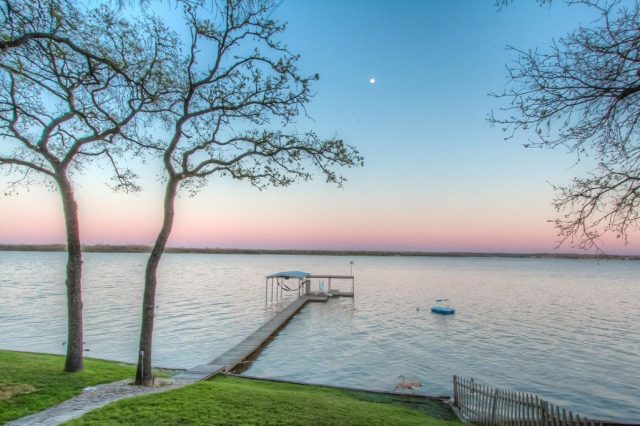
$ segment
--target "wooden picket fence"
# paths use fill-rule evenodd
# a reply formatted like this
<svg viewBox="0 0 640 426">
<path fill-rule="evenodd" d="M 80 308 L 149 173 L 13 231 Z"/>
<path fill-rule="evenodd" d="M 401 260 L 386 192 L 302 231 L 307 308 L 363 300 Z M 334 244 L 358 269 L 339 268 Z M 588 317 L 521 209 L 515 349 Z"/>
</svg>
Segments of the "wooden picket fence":
<svg viewBox="0 0 640 426">
<path fill-rule="evenodd" d="M 453 376 L 453 392 L 454 406 L 465 420 L 478 425 L 492 426 L 496 425 L 515 426 L 602 426 L 601 422 L 592 421 L 574 414 L 570 411 L 558 407 L 541 399 L 537 395 L 492 387 L 478 383 L 471 379 L 467 379 Z"/>
</svg>

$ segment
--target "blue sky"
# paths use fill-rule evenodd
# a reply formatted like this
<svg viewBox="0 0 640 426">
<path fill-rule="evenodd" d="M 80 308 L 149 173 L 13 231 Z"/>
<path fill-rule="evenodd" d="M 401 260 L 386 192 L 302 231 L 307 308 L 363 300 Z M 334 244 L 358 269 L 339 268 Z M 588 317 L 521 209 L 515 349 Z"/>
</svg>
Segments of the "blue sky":
<svg viewBox="0 0 640 426">
<path fill-rule="evenodd" d="M 349 180 L 342 191 L 320 181 L 260 192 L 243 183 L 213 178 L 207 188 L 195 198 L 183 197 L 179 200 L 177 221 L 170 244 L 182 246 L 473 251 L 554 251 L 556 230 L 546 221 L 556 216 L 551 204 L 553 193 L 550 183 L 563 184 L 586 170 L 589 160 L 575 166 L 576 158 L 560 149 L 552 151 L 523 148 L 527 134 L 505 142 L 503 133 L 486 122 L 489 113 L 505 104 L 487 94 L 504 90 L 506 80 L 505 64 L 515 59 L 505 46 L 546 49 L 553 40 L 596 17 L 580 6 L 568 7 L 560 0 L 547 7 L 521 0 L 499 11 L 492 1 L 319 1 L 283 0 L 271 16 L 289 23 L 282 39 L 293 52 L 301 53 L 301 72 L 320 74 L 308 112 L 312 119 L 300 118 L 296 126 L 301 130 L 312 129 L 325 138 L 336 136 L 357 147 L 365 155 L 365 168 L 344 171 Z M 95 170 L 78 178 L 83 240 L 87 243 L 151 243 L 159 226 L 162 185 L 156 178 L 162 168 L 152 163 L 142 170 L 144 192 L 135 196 L 111 193 L 102 183 L 105 177 Z M 61 239 L 63 227 L 56 195 L 36 189 L 29 193 L 2 199 L 0 239 L 9 242 L 53 242 Z M 607 242 L 606 251 L 639 253 L 640 242 L 632 238 L 630 246 Z M 42 231 L 25 228 L 28 219 L 43 223 Z M 134 232 L 121 224 L 129 222 L 138 224 Z M 34 213 L 33 203 L 43 206 L 43 211 Z"/>
</svg>

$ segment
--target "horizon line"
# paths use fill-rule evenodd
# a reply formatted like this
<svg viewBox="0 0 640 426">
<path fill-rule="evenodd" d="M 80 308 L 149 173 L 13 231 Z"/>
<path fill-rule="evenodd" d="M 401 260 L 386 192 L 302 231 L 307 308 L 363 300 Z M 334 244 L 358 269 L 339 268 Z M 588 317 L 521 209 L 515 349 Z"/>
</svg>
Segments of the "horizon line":
<svg viewBox="0 0 640 426">
<path fill-rule="evenodd" d="M 599 254 L 574 252 L 570 253 L 532 252 L 528 253 L 455 251 L 427 251 L 405 250 L 353 250 L 331 249 L 269 249 L 247 248 L 204 248 L 172 246 L 165 248 L 164 252 L 175 254 L 247 254 L 251 255 L 270 254 L 310 255 L 351 256 L 395 256 L 418 257 L 494 257 L 517 258 L 550 258 L 573 259 L 603 259 L 626 260 L 640 260 L 640 255 L 620 254 Z M 82 244 L 82 251 L 89 253 L 147 253 L 151 251 L 152 246 L 141 244 Z M 61 252 L 66 250 L 67 244 L 0 244 L 0 251 L 28 251 Z"/>
</svg>

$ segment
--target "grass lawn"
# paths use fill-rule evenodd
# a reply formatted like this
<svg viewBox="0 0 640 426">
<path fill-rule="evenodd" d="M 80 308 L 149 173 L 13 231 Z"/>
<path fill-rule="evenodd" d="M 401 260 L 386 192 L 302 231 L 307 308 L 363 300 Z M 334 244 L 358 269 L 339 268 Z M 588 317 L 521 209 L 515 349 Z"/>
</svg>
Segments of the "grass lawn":
<svg viewBox="0 0 640 426">
<path fill-rule="evenodd" d="M 112 382 L 134 377 L 135 373 L 134 367 L 114 362 L 96 360 L 85 358 L 85 371 L 78 373 L 64 373 L 64 356 L 25 353 L 8 351 L 0 351 L 0 424 L 40 411 L 79 394 L 83 388 L 98 384 Z"/>
<path fill-rule="evenodd" d="M 261 424 L 332 425 L 336 424 L 367 425 L 452 425 L 457 422 L 446 407 L 421 398 L 403 398 L 395 396 L 255 380 L 233 377 L 220 376 L 210 381 L 199 383 L 176 390 L 119 401 L 88 414 L 69 424 L 129 424 L 133 425 L 202 424 Z M 0 424 L 47 408 L 78 394 L 86 387 L 134 377 L 134 367 L 115 362 L 85 359 L 85 371 L 78 373 L 63 373 L 64 356 L 0 351 Z"/>
<path fill-rule="evenodd" d="M 276 425 L 447 425 L 460 424 L 456 421 L 447 421 L 429 416 L 416 403 L 401 407 L 397 402 L 399 398 L 325 388 L 253 380 L 234 377 L 218 376 L 212 380 L 191 385 L 177 390 L 119 401 L 87 414 L 68 425 L 99 425 L 116 424 L 139 425 L 209 424 Z M 450 418 L 451 413 L 441 407 L 430 413 Z"/>
</svg>

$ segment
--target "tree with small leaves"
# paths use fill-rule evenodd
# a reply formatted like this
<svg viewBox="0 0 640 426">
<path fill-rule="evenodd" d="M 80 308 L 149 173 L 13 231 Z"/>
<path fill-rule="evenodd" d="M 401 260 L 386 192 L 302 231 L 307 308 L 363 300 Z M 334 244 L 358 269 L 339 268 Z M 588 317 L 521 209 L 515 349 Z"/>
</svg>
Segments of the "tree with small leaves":
<svg viewBox="0 0 640 426">
<path fill-rule="evenodd" d="M 601 250 L 601 237 L 606 233 L 612 233 L 626 242 L 630 233 L 640 227 L 640 7 L 637 1 L 626 2 L 618 1 L 581 0 L 567 2 L 576 7 L 583 6 L 597 12 L 598 19 L 587 27 L 581 27 L 555 42 L 545 51 L 510 48 L 515 55 L 515 65 L 508 66 L 509 86 L 504 93 L 494 95 L 510 102 L 497 114 L 491 114 L 489 121 L 500 126 L 513 138 L 517 132 L 532 135 L 526 146 L 551 148 L 562 147 L 581 156 L 591 156 L 595 161 L 595 166 L 585 177 L 576 177 L 567 186 L 555 186 L 556 194 L 554 205 L 561 216 L 554 221 L 559 237 L 559 244 L 569 244 L 577 248 Z"/>
<path fill-rule="evenodd" d="M 139 150 L 145 140 L 135 135 L 144 125 L 139 119 L 140 113 L 152 111 L 157 100 L 163 97 L 162 67 L 165 53 L 175 40 L 156 20 L 143 20 L 134 23 L 117 17 L 113 10 L 105 5 L 83 12 L 69 2 L 53 0 L 2 0 L 0 41 L 0 166 L 10 179 L 7 193 L 15 192 L 22 186 L 41 182 L 60 192 L 65 221 L 68 260 L 66 281 L 68 316 L 68 335 L 65 371 L 73 372 L 83 370 L 82 259 L 78 213 L 72 176 L 93 160 L 101 158 L 114 168 L 114 189 L 136 190 L 133 172 L 119 165 L 118 156 L 127 149 Z"/>
<path fill-rule="evenodd" d="M 245 181 L 260 189 L 270 186 L 286 186 L 313 178 L 312 168 L 318 170 L 328 182 L 341 186 L 345 180 L 335 168 L 361 166 L 364 162 L 358 151 L 338 139 L 321 139 L 314 132 L 297 132 L 293 122 L 304 110 L 311 97 L 310 84 L 318 79 L 318 75 L 304 76 L 297 71 L 299 56 L 291 53 L 276 38 L 286 27 L 269 18 L 275 4 L 268 0 L 193 0 L 181 3 L 185 22 L 191 32 L 186 44 L 183 65 L 174 70 L 175 88 L 170 120 L 165 120 L 168 137 L 164 145 L 163 161 L 166 181 L 163 222 L 146 265 L 139 358 L 136 379 L 137 384 L 152 384 L 152 341 L 158 266 L 172 229 L 175 212 L 175 199 L 180 187 L 195 192 L 202 187 L 210 176 L 217 175 Z"/>
</svg>

